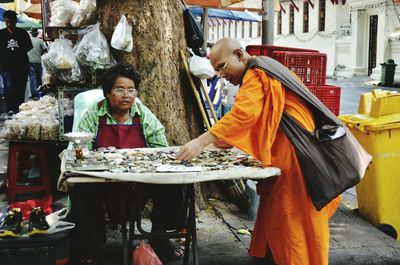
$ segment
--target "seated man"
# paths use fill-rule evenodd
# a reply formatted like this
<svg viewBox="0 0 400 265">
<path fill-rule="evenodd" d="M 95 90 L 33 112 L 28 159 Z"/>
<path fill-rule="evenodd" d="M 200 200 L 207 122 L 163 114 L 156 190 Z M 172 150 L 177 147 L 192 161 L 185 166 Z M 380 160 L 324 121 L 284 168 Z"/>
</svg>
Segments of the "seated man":
<svg viewBox="0 0 400 265">
<path fill-rule="evenodd" d="M 103 85 L 104 99 L 96 104 L 92 109 L 87 111 L 78 126 L 78 131 L 92 132 L 96 137 L 94 142 L 89 144 L 89 149 L 113 146 L 120 149 L 126 148 L 161 147 L 167 146 L 164 127 L 150 110 L 136 97 L 140 82 L 140 77 L 131 65 L 119 64 L 109 70 L 105 77 Z M 123 223 L 125 211 L 121 210 L 128 200 L 129 190 L 133 188 L 129 183 L 86 183 L 73 185 L 69 191 L 71 203 L 71 219 L 77 225 L 71 236 L 71 246 L 72 258 L 78 258 L 82 264 L 94 264 L 104 248 L 106 243 L 105 208 L 112 223 Z M 151 215 L 152 227 L 152 232 L 160 232 L 180 228 L 183 220 L 183 191 L 181 185 L 148 185 L 140 185 L 143 189 L 144 201 L 150 198 L 153 200 L 153 210 Z M 151 241 L 154 248 L 165 255 L 169 254 L 173 257 L 180 257 L 183 253 L 168 240 Z"/>
</svg>

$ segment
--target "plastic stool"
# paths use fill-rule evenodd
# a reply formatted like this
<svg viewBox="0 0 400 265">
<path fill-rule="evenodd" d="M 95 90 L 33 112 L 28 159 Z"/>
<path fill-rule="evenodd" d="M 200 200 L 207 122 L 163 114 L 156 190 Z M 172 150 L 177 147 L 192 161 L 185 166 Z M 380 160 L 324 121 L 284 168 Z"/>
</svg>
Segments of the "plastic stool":
<svg viewBox="0 0 400 265">
<path fill-rule="evenodd" d="M 38 192 L 45 192 L 47 196 L 52 195 L 51 186 L 47 166 L 46 146 L 40 143 L 28 142 L 20 142 L 10 141 L 9 145 L 8 164 L 7 178 L 8 182 L 8 194 L 9 202 L 15 202 L 16 194 Z M 36 178 L 28 178 L 23 176 L 23 171 L 27 169 L 27 167 L 32 167 L 33 163 L 31 159 L 31 155 L 38 155 L 40 162 L 39 166 L 40 168 L 40 176 Z M 18 185 L 22 183 L 22 185 Z"/>
</svg>

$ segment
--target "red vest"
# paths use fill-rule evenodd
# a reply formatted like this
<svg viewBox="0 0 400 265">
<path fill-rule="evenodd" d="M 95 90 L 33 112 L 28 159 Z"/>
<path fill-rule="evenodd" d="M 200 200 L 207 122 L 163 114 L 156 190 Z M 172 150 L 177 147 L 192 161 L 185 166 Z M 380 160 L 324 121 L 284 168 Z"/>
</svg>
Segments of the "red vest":
<svg viewBox="0 0 400 265">
<path fill-rule="evenodd" d="M 106 147 L 113 146 L 118 149 L 129 148 L 142 148 L 146 147 L 146 143 L 141 127 L 141 121 L 140 117 L 136 114 L 132 119 L 132 124 L 112 124 L 108 125 L 106 121 L 106 115 L 99 117 L 99 122 L 97 134 L 94 145 L 94 149 L 97 149 L 101 147 Z M 100 109 L 103 102 L 102 100 L 98 105 Z"/>
</svg>

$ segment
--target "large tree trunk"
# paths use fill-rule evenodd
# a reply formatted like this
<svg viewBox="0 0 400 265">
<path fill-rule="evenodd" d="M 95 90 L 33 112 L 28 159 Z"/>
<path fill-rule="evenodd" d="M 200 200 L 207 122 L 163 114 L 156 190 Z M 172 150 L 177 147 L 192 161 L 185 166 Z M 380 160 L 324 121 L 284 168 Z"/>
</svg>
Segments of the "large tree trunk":
<svg viewBox="0 0 400 265">
<path fill-rule="evenodd" d="M 102 31 L 109 41 L 121 16 L 125 15 L 133 28 L 133 51 L 128 53 L 112 49 L 117 61 L 133 64 L 140 74 L 142 79 L 139 93 L 139 97 L 159 119 L 165 127 L 168 140 L 170 145 L 180 145 L 199 135 L 203 127 L 200 115 L 192 93 L 184 75 L 181 61 L 179 55 L 179 50 L 186 49 L 186 45 L 181 7 L 181 2 L 177 0 L 98 0 L 97 5 Z"/>
<path fill-rule="evenodd" d="M 181 145 L 198 136 L 203 131 L 203 124 L 199 110 L 184 73 L 182 63 L 179 56 L 179 50 L 186 50 L 186 45 L 181 5 L 181 1 L 177 0 L 97 0 L 97 7 L 102 31 L 109 41 L 115 28 L 122 14 L 126 16 L 129 23 L 133 28 L 133 51 L 128 53 L 111 49 L 118 62 L 132 63 L 140 73 L 142 80 L 139 93 L 139 97 L 144 103 L 159 119 L 165 127 L 169 145 Z M 198 204 L 202 209 L 205 205 L 204 200 L 198 200 Z M 200 195 L 198 184 L 195 192 Z M 195 196 L 199 199 L 203 196 Z"/>
</svg>

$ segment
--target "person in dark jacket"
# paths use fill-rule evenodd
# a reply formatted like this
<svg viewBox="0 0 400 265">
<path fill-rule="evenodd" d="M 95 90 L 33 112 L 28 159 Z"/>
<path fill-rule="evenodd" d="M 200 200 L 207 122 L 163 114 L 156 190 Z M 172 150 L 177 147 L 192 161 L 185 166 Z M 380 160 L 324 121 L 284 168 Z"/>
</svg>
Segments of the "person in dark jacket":
<svg viewBox="0 0 400 265">
<path fill-rule="evenodd" d="M 29 35 L 25 30 L 16 27 L 17 17 L 16 12 L 9 10 L 4 12 L 3 17 L 6 27 L 0 31 L 0 66 L 1 74 L 3 79 L 6 104 L 6 108 L 9 115 L 11 115 L 18 112 L 18 108 L 24 101 L 29 69 L 28 51 L 32 49 L 32 43 Z"/>
</svg>

